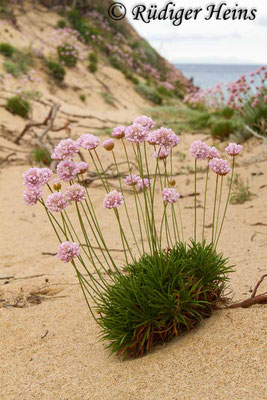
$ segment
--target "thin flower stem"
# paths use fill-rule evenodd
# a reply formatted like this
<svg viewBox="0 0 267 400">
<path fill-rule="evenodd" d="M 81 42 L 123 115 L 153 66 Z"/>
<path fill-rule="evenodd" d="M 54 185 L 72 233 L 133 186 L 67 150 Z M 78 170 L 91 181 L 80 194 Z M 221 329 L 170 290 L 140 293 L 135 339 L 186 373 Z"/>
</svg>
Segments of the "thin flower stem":
<svg viewBox="0 0 267 400">
<path fill-rule="evenodd" d="M 203 218 L 202 235 L 202 242 L 204 241 L 205 229 L 205 221 L 206 215 L 207 197 L 208 182 L 209 176 L 209 162 L 207 166 L 206 177 L 205 187 L 204 202 Z"/>
<path fill-rule="evenodd" d="M 164 202 L 164 209 L 161 221 L 160 228 L 160 239 L 159 243 L 160 247 L 160 253 L 162 249 L 162 237 L 163 225 L 165 218 L 167 205 Z"/>
<path fill-rule="evenodd" d="M 128 242 L 126 236 L 122 227 L 118 210 L 115 208 L 114 210 L 116 217 L 117 218 L 120 229 L 122 240 L 125 251 L 125 254 L 127 265 L 128 263 L 127 253 L 124 244 L 124 240 L 125 242 L 125 243 L 131 256 L 133 263 L 135 260 L 134 258 Z"/>
<path fill-rule="evenodd" d="M 215 247 L 216 250 L 218 243 L 222 230 L 226 214 L 227 210 L 230 200 L 231 192 L 233 181 L 235 165 L 235 157 L 233 157 L 232 166 L 232 171 L 231 176 L 228 193 L 227 200 L 225 206 L 223 215 L 222 220 L 220 227 L 220 228 L 216 242 Z"/>
<path fill-rule="evenodd" d="M 183 223 L 181 209 L 179 204 L 179 200 L 178 199 L 177 203 L 179 215 L 180 223 L 181 227 L 182 239 L 184 243 L 184 236 Z"/>
<path fill-rule="evenodd" d="M 120 188 L 121 192 L 124 197 L 124 205 L 125 210 L 128 221 L 133 237 L 134 241 L 140 255 L 141 257 L 141 252 L 135 235 L 131 221 L 129 214 L 125 196 L 124 196 L 124 192 L 122 184 L 121 177 L 119 171 L 118 165 L 114 151 L 112 150 L 113 159 L 115 164 L 119 181 Z M 144 249 L 143 250 L 144 252 Z"/>
<path fill-rule="evenodd" d="M 220 211 L 222 195 L 223 183 L 223 176 L 221 176 L 221 182 L 219 194 L 219 201 L 217 215 L 216 227 L 215 234 L 215 239 L 217 235 L 219 221 L 220 215 Z"/>
<path fill-rule="evenodd" d="M 195 165 L 194 182 L 194 217 L 194 242 L 196 242 L 197 236 L 197 159 L 195 159 Z"/>
<path fill-rule="evenodd" d="M 179 229 L 178 227 L 176 215 L 175 216 L 172 214 L 175 214 L 174 205 L 175 204 L 171 204 L 172 220 L 173 224 L 173 228 L 175 240 L 175 242 L 180 242 L 180 238 Z"/>
<path fill-rule="evenodd" d="M 216 178 L 215 195 L 214 202 L 213 215 L 212 232 L 212 243 L 214 243 L 215 224 L 216 208 L 217 198 L 218 184 L 218 180 L 219 176 L 220 175 L 216 174 Z"/>
</svg>

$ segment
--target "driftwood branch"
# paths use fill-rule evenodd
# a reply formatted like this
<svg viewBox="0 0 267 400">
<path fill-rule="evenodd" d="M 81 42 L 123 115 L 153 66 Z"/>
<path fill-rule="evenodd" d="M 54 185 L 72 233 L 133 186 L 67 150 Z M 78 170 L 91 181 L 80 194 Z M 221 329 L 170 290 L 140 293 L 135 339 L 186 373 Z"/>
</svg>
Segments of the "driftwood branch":
<svg viewBox="0 0 267 400">
<path fill-rule="evenodd" d="M 236 303 L 233 304 L 225 308 L 228 308 L 226 309 L 243 308 L 248 308 L 253 305 L 256 304 L 267 304 L 267 294 L 265 293 L 259 294 L 261 295 L 256 295 L 258 289 L 260 285 L 263 281 L 266 276 L 267 278 L 267 274 L 264 274 L 257 283 L 252 293 L 251 297 L 240 302 Z"/>
<path fill-rule="evenodd" d="M 26 124 L 22 131 L 17 137 L 14 141 L 15 144 L 19 144 L 21 140 L 28 130 L 33 127 L 39 127 L 44 126 L 46 127 L 42 133 L 39 137 L 41 139 L 46 135 L 48 131 L 53 130 L 53 126 L 56 115 L 61 105 L 59 104 L 54 104 L 51 108 L 49 113 L 47 117 L 41 122 L 30 122 Z M 58 128 L 54 130 L 56 131 L 60 131 L 59 130 L 65 129 L 68 124 L 67 122 L 62 128 Z"/>
</svg>

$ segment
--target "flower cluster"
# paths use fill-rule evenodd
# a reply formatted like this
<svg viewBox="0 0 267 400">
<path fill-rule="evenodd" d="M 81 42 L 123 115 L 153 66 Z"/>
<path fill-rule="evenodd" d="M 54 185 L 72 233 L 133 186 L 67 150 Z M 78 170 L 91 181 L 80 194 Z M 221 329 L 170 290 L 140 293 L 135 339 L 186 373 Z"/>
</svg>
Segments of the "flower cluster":
<svg viewBox="0 0 267 400">
<path fill-rule="evenodd" d="M 212 171 L 217 174 L 223 176 L 228 174 L 231 170 L 228 166 L 227 162 L 228 161 L 220 158 L 214 158 L 209 162 L 209 166 Z"/>
<path fill-rule="evenodd" d="M 71 159 L 77 154 L 79 150 L 79 146 L 78 143 L 74 142 L 72 139 L 68 138 L 69 139 L 63 140 L 56 146 L 52 155 L 52 158 L 56 160 L 64 160 Z"/>
<path fill-rule="evenodd" d="M 59 260 L 63 261 L 65 263 L 71 262 L 73 259 L 79 256 L 80 252 L 79 245 L 74 242 L 66 241 L 68 242 L 64 242 L 59 245 L 57 256 Z"/>
<path fill-rule="evenodd" d="M 176 192 L 177 191 L 173 188 L 164 188 L 162 192 L 163 201 L 166 203 L 171 203 L 173 204 L 177 202 L 180 196 L 180 194 Z"/>
<path fill-rule="evenodd" d="M 118 208 L 124 202 L 124 198 L 122 194 L 116 190 L 113 190 L 105 195 L 103 206 L 105 208 L 109 209 Z"/>
<path fill-rule="evenodd" d="M 99 146 L 100 140 L 97 136 L 88 133 L 80 136 L 80 137 L 77 141 L 78 146 L 79 146 L 87 150 L 93 150 Z"/>
<path fill-rule="evenodd" d="M 243 147 L 241 147 L 243 146 L 235 143 L 229 143 L 229 145 L 225 148 L 225 152 L 226 151 L 228 155 L 232 156 L 236 156 L 241 152 Z"/>
</svg>

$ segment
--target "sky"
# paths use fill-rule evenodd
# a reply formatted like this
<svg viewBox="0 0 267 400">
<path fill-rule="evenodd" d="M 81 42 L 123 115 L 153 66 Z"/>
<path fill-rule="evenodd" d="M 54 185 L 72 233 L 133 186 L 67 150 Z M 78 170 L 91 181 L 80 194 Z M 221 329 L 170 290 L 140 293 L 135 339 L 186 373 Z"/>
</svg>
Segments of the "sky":
<svg viewBox="0 0 267 400">
<path fill-rule="evenodd" d="M 267 64 L 267 0 L 242 0 L 238 1 L 228 0 L 223 0 L 227 5 L 223 8 L 247 8 L 249 11 L 252 7 L 257 9 L 256 17 L 254 21 L 246 20 L 234 20 L 230 19 L 226 21 L 213 19 L 207 21 L 203 18 L 208 14 L 206 7 L 210 4 L 214 4 L 217 6 L 222 2 L 215 0 L 173 0 L 175 9 L 202 8 L 196 20 L 183 20 L 180 26 L 174 26 L 170 20 L 163 21 L 156 20 L 146 24 L 142 21 L 133 20 L 132 13 L 132 9 L 135 5 L 144 4 L 147 8 L 152 4 L 156 4 L 159 10 L 164 7 L 167 1 L 163 0 L 120 0 L 125 6 L 127 10 L 127 18 L 141 36 L 148 40 L 153 47 L 163 56 L 173 63 L 198 63 L 221 64 Z"/>
</svg>

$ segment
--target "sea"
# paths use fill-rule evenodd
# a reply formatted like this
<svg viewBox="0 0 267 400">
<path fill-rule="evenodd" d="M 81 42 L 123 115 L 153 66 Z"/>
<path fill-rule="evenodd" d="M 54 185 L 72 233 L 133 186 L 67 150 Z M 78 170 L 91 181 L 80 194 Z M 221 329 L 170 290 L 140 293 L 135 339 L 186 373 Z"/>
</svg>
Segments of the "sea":
<svg viewBox="0 0 267 400">
<path fill-rule="evenodd" d="M 203 89 L 214 87 L 217 83 L 224 82 L 224 83 L 236 81 L 242 74 L 249 76 L 250 71 L 256 71 L 260 65 L 240 65 L 234 64 L 230 65 L 218 64 L 175 64 L 176 67 L 183 72 L 184 76 L 188 78 L 193 78 L 193 82 L 195 86 L 198 86 Z"/>
</svg>

